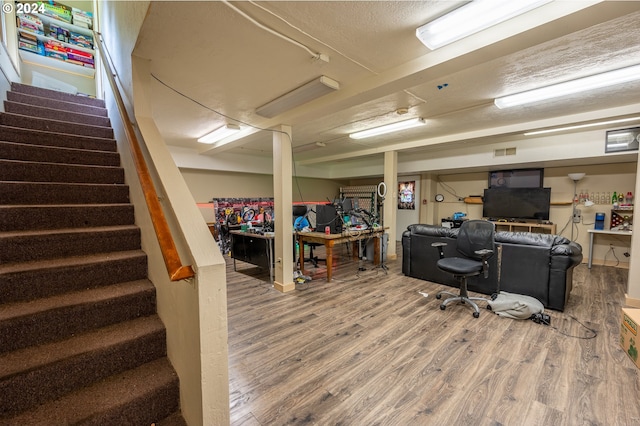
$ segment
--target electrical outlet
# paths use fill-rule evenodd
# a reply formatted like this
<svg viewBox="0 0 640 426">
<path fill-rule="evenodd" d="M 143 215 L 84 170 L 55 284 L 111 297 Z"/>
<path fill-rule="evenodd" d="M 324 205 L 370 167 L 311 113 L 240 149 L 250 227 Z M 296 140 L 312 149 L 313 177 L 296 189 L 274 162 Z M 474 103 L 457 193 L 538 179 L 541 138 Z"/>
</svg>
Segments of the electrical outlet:
<svg viewBox="0 0 640 426">
<path fill-rule="evenodd" d="M 581 223 L 582 216 L 581 215 L 581 210 L 577 209 L 576 209 L 573 214 L 573 223 Z"/>
</svg>

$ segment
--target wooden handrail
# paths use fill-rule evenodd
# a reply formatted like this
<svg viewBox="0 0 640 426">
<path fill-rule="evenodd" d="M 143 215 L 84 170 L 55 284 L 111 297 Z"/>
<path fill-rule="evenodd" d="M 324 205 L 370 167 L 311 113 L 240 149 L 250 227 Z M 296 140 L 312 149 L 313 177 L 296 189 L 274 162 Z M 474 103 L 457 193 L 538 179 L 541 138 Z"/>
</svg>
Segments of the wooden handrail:
<svg viewBox="0 0 640 426">
<path fill-rule="evenodd" d="M 110 65 L 107 60 L 102 40 L 99 33 L 94 32 L 94 38 L 98 47 L 113 94 L 125 127 L 125 130 L 138 176 L 164 260 L 171 281 L 177 281 L 193 277 L 195 273 L 191 265 L 182 265 L 179 255 L 155 188 L 132 124 L 127 113 L 123 100 L 118 88 Z"/>
</svg>

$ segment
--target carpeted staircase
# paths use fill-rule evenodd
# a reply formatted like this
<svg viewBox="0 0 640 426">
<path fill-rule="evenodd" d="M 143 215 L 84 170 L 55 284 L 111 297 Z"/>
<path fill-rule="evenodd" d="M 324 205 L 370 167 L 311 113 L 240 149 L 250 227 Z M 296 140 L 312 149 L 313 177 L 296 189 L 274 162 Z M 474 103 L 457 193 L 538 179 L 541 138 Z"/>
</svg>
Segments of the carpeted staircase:
<svg viewBox="0 0 640 426">
<path fill-rule="evenodd" d="M 140 247 L 140 232 L 134 223 L 134 214 L 110 123 L 102 101 L 14 83 L 5 103 L 5 112 L 0 114 L 0 425 L 185 425 L 179 411 L 178 377 L 166 356 L 165 328 L 156 313 L 155 288 L 147 278 L 147 259 Z"/>
</svg>

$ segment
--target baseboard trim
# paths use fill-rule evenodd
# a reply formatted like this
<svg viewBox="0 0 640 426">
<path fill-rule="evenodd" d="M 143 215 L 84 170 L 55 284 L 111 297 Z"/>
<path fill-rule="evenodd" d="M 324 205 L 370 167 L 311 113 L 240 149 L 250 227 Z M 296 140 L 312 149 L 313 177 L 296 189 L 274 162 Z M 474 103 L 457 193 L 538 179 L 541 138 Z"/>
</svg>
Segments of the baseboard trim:
<svg viewBox="0 0 640 426">
<path fill-rule="evenodd" d="M 292 282 L 288 284 L 283 284 L 276 281 L 275 283 L 274 281 L 274 288 L 279 291 L 284 293 L 288 292 L 296 290 L 295 289 L 295 283 Z"/>
<path fill-rule="evenodd" d="M 640 308 L 640 299 L 635 298 L 631 298 L 628 294 L 625 294 L 625 305 L 628 307 L 636 308 Z"/>
</svg>

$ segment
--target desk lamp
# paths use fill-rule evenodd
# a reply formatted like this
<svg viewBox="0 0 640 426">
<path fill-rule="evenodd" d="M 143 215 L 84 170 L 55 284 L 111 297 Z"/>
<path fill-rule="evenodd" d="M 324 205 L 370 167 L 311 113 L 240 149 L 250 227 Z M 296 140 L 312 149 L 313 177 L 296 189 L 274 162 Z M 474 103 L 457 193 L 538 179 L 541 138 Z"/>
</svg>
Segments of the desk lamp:
<svg viewBox="0 0 640 426">
<path fill-rule="evenodd" d="M 573 241 L 574 235 L 574 230 L 575 224 L 574 219 L 576 216 L 578 199 L 577 190 L 577 184 L 581 179 L 585 177 L 586 173 L 571 173 L 567 175 L 574 181 L 574 195 L 572 203 L 572 213 L 571 222 L 572 222 L 571 229 L 571 241 Z"/>
</svg>

